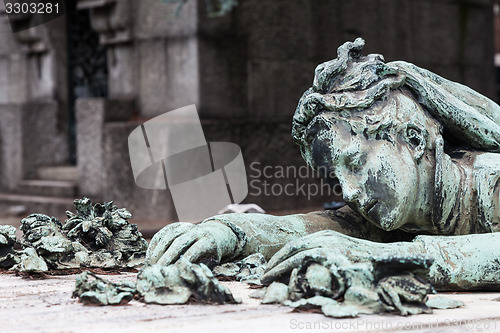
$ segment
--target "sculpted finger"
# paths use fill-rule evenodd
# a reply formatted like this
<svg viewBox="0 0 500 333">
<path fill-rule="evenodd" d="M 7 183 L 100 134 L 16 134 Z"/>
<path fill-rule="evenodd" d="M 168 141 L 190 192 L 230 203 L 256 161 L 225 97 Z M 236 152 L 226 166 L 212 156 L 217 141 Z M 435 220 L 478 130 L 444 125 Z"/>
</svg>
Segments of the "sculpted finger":
<svg viewBox="0 0 500 333">
<path fill-rule="evenodd" d="M 312 234 L 288 243 L 273 256 L 270 260 L 267 267 L 271 269 L 280 264 L 284 262 L 298 253 L 309 250 L 322 247 L 326 245 L 329 241 L 330 235 L 320 235 Z"/>
<path fill-rule="evenodd" d="M 290 273 L 294 267 L 298 267 L 303 260 L 307 254 L 304 252 L 300 252 L 302 253 L 298 253 L 282 262 L 276 265 L 265 273 L 261 278 L 261 282 L 266 285 L 278 280 L 283 276 Z"/>
<path fill-rule="evenodd" d="M 146 253 L 146 264 L 156 264 L 176 238 L 184 234 L 193 228 L 194 224 L 181 222 L 169 225 L 165 227 L 155 234 L 151 241 Z"/>
<path fill-rule="evenodd" d="M 278 264 L 273 267 L 268 267 L 265 274 L 261 278 L 261 282 L 266 285 L 278 280 L 287 275 L 295 268 L 300 266 L 306 258 L 312 258 L 320 256 L 327 257 L 327 254 L 324 249 L 318 248 L 315 248 L 307 250 L 298 253 L 285 260 Z"/>
<path fill-rule="evenodd" d="M 156 248 L 159 244 L 163 243 L 167 243 L 170 237 L 170 242 L 176 237 L 180 234 L 188 230 L 194 226 L 193 224 L 189 223 L 182 222 L 173 223 L 168 225 L 164 227 L 155 234 L 152 239 L 149 246 L 149 250 Z"/>
<path fill-rule="evenodd" d="M 186 251 L 182 257 L 193 263 L 209 257 L 215 258 L 220 263 L 221 256 L 218 252 L 216 241 L 211 238 L 207 238 L 203 238 L 199 240 L 194 244 Z"/>
<path fill-rule="evenodd" d="M 173 263 L 178 260 L 181 255 L 183 255 L 186 250 L 194 243 L 199 239 L 198 233 L 192 230 L 188 232 L 175 239 L 170 246 L 164 253 L 158 261 L 157 264 L 166 266 Z"/>
</svg>

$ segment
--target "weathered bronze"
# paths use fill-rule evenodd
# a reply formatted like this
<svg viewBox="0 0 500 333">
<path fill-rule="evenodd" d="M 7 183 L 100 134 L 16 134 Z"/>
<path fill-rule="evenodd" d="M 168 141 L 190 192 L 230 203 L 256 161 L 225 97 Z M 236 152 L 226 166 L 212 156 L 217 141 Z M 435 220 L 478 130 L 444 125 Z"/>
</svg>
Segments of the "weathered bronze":
<svg viewBox="0 0 500 333">
<path fill-rule="evenodd" d="M 232 294 L 228 288 L 220 284 L 211 271 L 205 264 L 194 264 L 182 258 L 174 264 L 169 266 L 153 265 L 145 266 L 139 273 L 137 277 L 137 289 L 138 293 L 146 303 L 168 304 L 182 304 L 187 302 L 191 297 L 195 300 L 222 304 L 223 303 L 241 303 L 239 299 L 234 298 Z"/>
<path fill-rule="evenodd" d="M 293 138 L 300 147 L 303 158 L 311 167 L 325 170 L 339 179 L 348 206 L 337 211 L 319 212 L 281 217 L 258 214 L 229 214 L 212 217 L 197 225 L 182 223 L 169 225 L 155 235 L 147 253 L 147 263 L 167 265 L 183 258 L 196 262 L 208 256 L 222 262 L 260 252 L 270 261 L 261 280 L 265 285 L 280 280 L 288 283 L 287 299 L 315 296 L 335 298 L 341 290 L 339 279 L 333 279 L 335 270 L 344 272 L 350 265 L 365 264 L 366 275 L 343 275 L 343 298 L 347 294 L 355 305 L 371 302 L 398 309 L 402 314 L 428 311 L 422 307 L 418 310 L 403 303 L 423 304 L 429 291 L 421 277 L 426 277 L 437 290 L 500 289 L 500 236 L 499 232 L 500 211 L 500 106 L 466 86 L 452 82 L 407 62 L 385 62 L 380 54 L 360 55 L 365 42 L 360 38 L 339 47 L 337 58 L 316 67 L 313 86 L 303 94 L 293 118 Z M 311 294 L 310 280 L 337 282 Z M 316 263 L 312 272 L 303 266 L 313 258 Z M 305 285 L 310 286 L 298 293 L 292 288 Z"/>
<path fill-rule="evenodd" d="M 73 297 L 79 298 L 82 303 L 93 305 L 112 305 L 128 303 L 134 296 L 138 296 L 142 302 L 166 305 L 175 304 L 183 304 L 191 300 L 215 303 L 241 303 L 239 299 L 234 298 L 229 289 L 219 283 L 209 268 L 203 264 L 194 264 L 182 258 L 174 264 L 168 266 L 150 265 L 144 267 L 137 276 L 137 281 L 123 281 L 115 283 L 103 279 L 92 273 L 85 272 L 77 276 Z"/>
<path fill-rule="evenodd" d="M 67 212 L 68 218 L 64 225 L 56 218 L 41 214 L 32 214 L 21 220 L 21 228 L 23 236 L 19 243 L 23 247 L 22 251 L 14 251 L 14 246 L 17 241 L 15 237 L 15 228 L 11 226 L 0 226 L 0 268 L 6 268 L 19 271 L 32 272 L 43 272 L 49 270 L 68 269 L 86 267 L 110 268 L 133 267 L 143 263 L 148 244 L 136 226 L 127 222 L 131 215 L 126 209 L 119 209 L 111 202 L 103 204 L 94 204 L 87 198 L 74 200 L 76 213 Z"/>
<path fill-rule="evenodd" d="M 128 281 L 123 281 L 119 283 L 114 283 L 101 278 L 94 274 L 86 271 L 77 276 L 76 279 L 75 288 L 72 295 L 73 298 L 78 298 L 83 303 L 89 305 L 123 305 L 131 301 L 136 293 L 136 286 L 134 282 Z"/>
<path fill-rule="evenodd" d="M 0 225 L 0 268 L 9 268 L 15 265 L 18 261 L 15 254 L 14 247 L 16 240 L 15 232 L 16 232 L 15 227 L 7 225 Z"/>
</svg>

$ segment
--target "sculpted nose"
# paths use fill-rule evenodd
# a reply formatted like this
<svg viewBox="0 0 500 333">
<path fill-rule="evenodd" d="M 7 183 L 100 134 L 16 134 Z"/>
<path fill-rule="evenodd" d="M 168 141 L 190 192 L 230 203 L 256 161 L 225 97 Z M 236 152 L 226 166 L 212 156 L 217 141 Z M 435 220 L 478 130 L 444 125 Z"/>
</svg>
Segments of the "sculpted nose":
<svg viewBox="0 0 500 333">
<path fill-rule="evenodd" d="M 359 188 L 351 186 L 342 186 L 343 195 L 344 201 L 349 202 L 353 202 L 359 199 L 361 195 L 361 191 Z"/>
</svg>

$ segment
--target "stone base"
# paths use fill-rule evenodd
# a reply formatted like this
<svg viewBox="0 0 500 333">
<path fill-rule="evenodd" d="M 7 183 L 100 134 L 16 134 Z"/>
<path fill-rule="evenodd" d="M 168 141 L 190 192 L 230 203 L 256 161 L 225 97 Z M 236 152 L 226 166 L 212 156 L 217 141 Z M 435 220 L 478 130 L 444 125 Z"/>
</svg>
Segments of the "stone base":
<svg viewBox="0 0 500 333">
<path fill-rule="evenodd" d="M 0 317 L 3 332 L 59 332 L 63 331 L 80 332 L 156 332 L 160 331 L 177 332 L 252 332 L 377 332 L 430 331 L 449 332 L 493 332 L 500 329 L 499 300 L 500 293 L 460 293 L 431 295 L 430 297 L 442 296 L 459 300 L 465 303 L 464 308 L 445 310 L 434 310 L 434 314 L 418 315 L 404 317 L 390 314 L 362 316 L 358 318 L 337 319 L 310 312 L 294 312 L 288 307 L 277 305 L 262 305 L 258 299 L 248 297 L 256 290 L 238 282 L 220 282 L 225 286 L 237 297 L 242 299 L 242 304 L 209 305 L 205 304 L 177 305 L 166 306 L 151 304 L 146 305 L 135 300 L 124 306 L 85 306 L 70 296 L 75 284 L 75 275 L 52 277 L 48 279 L 23 279 L 12 274 L 0 274 Z M 135 282 L 136 274 L 129 273 L 115 276 L 107 275 L 101 277 L 116 282 L 125 279 Z"/>
</svg>

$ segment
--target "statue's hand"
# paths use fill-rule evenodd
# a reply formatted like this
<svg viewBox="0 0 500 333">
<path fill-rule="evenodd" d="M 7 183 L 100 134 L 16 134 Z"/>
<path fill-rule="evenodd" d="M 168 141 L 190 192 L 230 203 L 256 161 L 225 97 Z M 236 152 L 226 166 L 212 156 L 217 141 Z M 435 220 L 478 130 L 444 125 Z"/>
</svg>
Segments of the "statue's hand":
<svg viewBox="0 0 500 333">
<path fill-rule="evenodd" d="M 380 244 L 380 249 L 374 247 L 373 245 L 378 243 L 370 242 L 344 235 L 334 231 L 328 230 L 314 233 L 288 243 L 271 258 L 269 262 L 265 273 L 261 279 L 262 283 L 267 284 L 277 280 L 282 276 L 289 274 L 294 268 L 299 266 L 306 257 L 318 255 L 322 253 L 336 253 L 340 256 L 344 256 L 348 259 L 354 262 L 358 262 L 369 261 L 372 256 L 378 253 L 384 245 Z"/>
<path fill-rule="evenodd" d="M 215 259 L 218 263 L 223 258 L 233 255 L 238 243 L 237 237 L 230 228 L 225 225 L 213 220 L 196 225 L 194 224 L 181 222 L 168 225 L 159 231 L 152 239 L 146 254 L 146 264 L 153 264 L 168 265 L 177 261 L 181 256 L 186 259 L 192 262 L 196 262 L 206 258 L 210 258 Z"/>
</svg>

